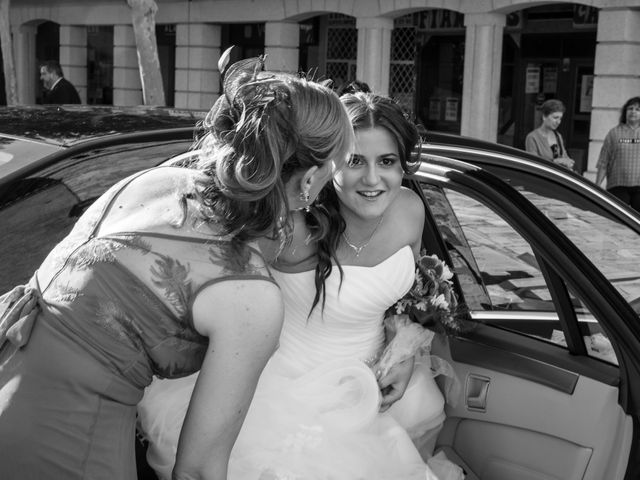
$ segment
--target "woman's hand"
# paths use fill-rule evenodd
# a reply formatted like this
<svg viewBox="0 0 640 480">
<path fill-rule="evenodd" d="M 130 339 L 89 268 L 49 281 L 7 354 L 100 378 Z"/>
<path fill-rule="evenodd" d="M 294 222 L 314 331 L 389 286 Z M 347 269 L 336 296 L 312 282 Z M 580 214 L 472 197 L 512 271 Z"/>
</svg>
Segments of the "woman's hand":
<svg viewBox="0 0 640 480">
<path fill-rule="evenodd" d="M 574 160 L 568 157 L 562 157 L 554 159 L 554 162 L 569 169 L 573 169 L 575 162 Z"/>
<path fill-rule="evenodd" d="M 413 356 L 405 360 L 394 365 L 384 377 L 378 378 L 378 382 L 382 395 L 380 410 L 382 412 L 386 411 L 390 406 L 402 397 L 409 383 L 414 367 L 415 359 Z"/>
</svg>

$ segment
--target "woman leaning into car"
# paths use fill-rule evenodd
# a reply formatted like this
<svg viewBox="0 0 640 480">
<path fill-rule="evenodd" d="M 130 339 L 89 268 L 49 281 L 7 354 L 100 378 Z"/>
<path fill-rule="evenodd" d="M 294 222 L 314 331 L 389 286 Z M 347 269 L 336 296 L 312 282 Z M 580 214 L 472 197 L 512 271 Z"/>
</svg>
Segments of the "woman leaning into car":
<svg viewBox="0 0 640 480">
<path fill-rule="evenodd" d="M 207 116 L 201 156 L 192 168 L 159 167 L 136 174 L 115 185 L 86 211 L 67 238 L 55 247 L 26 286 L 18 287 L 1 297 L 0 350 L 0 475 L 3 480 L 33 478 L 135 480 L 134 443 L 136 405 L 153 376 L 180 377 L 201 370 L 179 441 L 175 477 L 225 479 L 229 454 L 245 415 L 260 372 L 276 346 L 283 315 L 282 298 L 266 264 L 289 235 L 288 211 L 307 207 L 331 176 L 335 163 L 345 161 L 354 141 L 353 131 L 338 97 L 325 86 L 290 75 L 260 71 L 261 58 L 232 65 L 225 77 L 224 93 Z"/>
</svg>

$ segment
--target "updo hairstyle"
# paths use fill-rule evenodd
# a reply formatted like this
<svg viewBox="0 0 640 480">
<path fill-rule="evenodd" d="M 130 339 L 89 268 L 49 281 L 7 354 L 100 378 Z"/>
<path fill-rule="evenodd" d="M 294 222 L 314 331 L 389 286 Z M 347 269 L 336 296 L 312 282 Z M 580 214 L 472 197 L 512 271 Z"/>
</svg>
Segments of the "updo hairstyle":
<svg viewBox="0 0 640 480">
<path fill-rule="evenodd" d="M 225 80 L 225 92 L 216 102 L 202 123 L 206 134 L 200 145 L 202 152 L 197 165 L 213 180 L 201 186 L 205 215 L 208 220 L 223 225 L 225 232 L 240 240 L 268 235 L 278 238 L 286 226 L 286 218 L 289 207 L 284 186 L 294 174 L 333 160 L 344 160 L 352 149 L 354 138 L 348 118 L 336 94 L 327 86 L 289 74 L 243 70 L 234 72 L 235 77 L 230 81 Z"/>
</svg>

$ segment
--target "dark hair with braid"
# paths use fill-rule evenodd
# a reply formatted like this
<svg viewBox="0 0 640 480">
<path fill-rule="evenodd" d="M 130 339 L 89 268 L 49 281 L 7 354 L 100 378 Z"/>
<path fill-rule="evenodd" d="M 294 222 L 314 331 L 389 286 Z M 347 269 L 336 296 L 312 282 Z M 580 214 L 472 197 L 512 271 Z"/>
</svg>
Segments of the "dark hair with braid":
<svg viewBox="0 0 640 480">
<path fill-rule="evenodd" d="M 372 93 L 357 92 L 352 94 L 347 94 L 340 97 L 349 117 L 352 126 L 355 131 L 379 127 L 383 128 L 389 132 L 397 145 L 401 165 L 405 175 L 415 172 L 419 166 L 419 157 L 413 152 L 420 139 L 417 127 L 403 111 L 399 104 L 391 98 Z M 347 226 L 340 212 L 340 202 L 331 181 L 323 189 L 306 216 L 306 222 L 312 233 L 312 240 L 317 240 L 317 263 L 315 275 L 316 293 L 311 312 L 322 299 L 322 307 L 326 299 L 325 282 L 332 270 L 332 260 L 337 264 L 342 279 L 343 272 L 336 255 L 341 236 Z"/>
<path fill-rule="evenodd" d="M 224 82 L 231 87 L 216 102 L 202 124 L 206 134 L 198 143 L 201 153 L 194 167 L 201 169 L 209 178 L 198 187 L 203 199 L 202 212 L 205 220 L 221 225 L 224 233 L 242 241 L 266 235 L 283 240 L 289 207 L 285 190 L 285 183 L 296 173 L 338 158 L 346 158 L 353 146 L 353 136 L 348 118 L 336 94 L 324 85 L 289 74 L 236 69 L 231 80 Z"/>
</svg>

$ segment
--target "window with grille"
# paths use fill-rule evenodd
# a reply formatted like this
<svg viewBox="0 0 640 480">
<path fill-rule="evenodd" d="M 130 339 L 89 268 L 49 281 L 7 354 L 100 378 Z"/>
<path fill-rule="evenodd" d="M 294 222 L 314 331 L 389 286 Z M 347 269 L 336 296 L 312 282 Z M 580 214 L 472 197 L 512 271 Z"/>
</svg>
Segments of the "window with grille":
<svg viewBox="0 0 640 480">
<path fill-rule="evenodd" d="M 339 14 L 331 14 L 328 19 L 327 38 L 326 73 L 326 77 L 333 80 L 335 89 L 339 89 L 341 85 L 348 83 L 356 79 L 357 39 L 357 32 L 355 18 L 350 16 Z"/>
<path fill-rule="evenodd" d="M 416 59 L 416 31 L 411 14 L 394 19 L 394 27 L 391 38 L 390 84 L 389 89 L 390 96 L 396 100 L 405 110 L 413 118 L 413 113 L 415 100 L 416 80 L 415 57 Z"/>
</svg>

